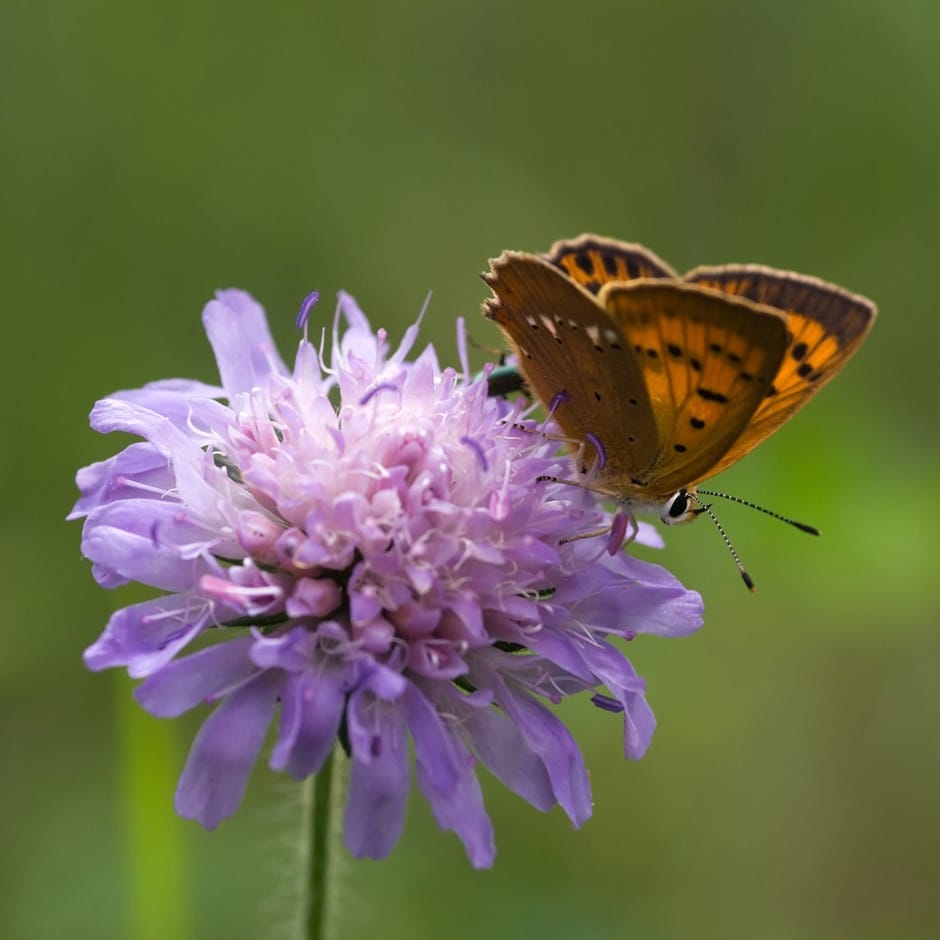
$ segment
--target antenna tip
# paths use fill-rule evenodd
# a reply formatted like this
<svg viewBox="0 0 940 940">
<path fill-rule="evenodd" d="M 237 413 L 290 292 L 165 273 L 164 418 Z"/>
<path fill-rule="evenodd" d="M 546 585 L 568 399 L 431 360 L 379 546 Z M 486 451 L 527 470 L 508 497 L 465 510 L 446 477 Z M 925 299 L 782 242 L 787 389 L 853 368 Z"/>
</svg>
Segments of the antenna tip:
<svg viewBox="0 0 940 940">
<path fill-rule="evenodd" d="M 742 568 L 740 573 L 745 584 L 750 592 L 755 593 L 755 586 L 753 581 L 748 573 Z"/>
<path fill-rule="evenodd" d="M 820 531 L 816 528 L 812 526 L 802 523 L 794 522 L 793 524 L 800 530 L 812 535 L 817 536 L 821 535 Z"/>
</svg>

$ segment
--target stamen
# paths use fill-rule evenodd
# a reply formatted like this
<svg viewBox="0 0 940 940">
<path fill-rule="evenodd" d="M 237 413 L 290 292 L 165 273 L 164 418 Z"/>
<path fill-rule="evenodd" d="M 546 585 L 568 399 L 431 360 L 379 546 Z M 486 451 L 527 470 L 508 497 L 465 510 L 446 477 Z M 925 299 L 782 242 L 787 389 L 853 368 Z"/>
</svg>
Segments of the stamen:
<svg viewBox="0 0 940 940">
<path fill-rule="evenodd" d="M 628 526 L 632 517 L 625 513 L 618 511 L 614 516 L 610 528 L 610 533 L 607 548 L 609 554 L 613 556 L 618 553 L 626 538 Z"/>
<path fill-rule="evenodd" d="M 305 327 L 311 310 L 315 306 L 319 299 L 319 292 L 315 290 L 306 296 L 302 302 L 296 320 L 296 328 L 299 330 Z"/>
<path fill-rule="evenodd" d="M 254 586 L 238 585 L 225 579 L 212 575 L 203 575 L 199 582 L 199 587 L 203 594 L 242 609 L 249 613 L 258 613 L 264 611 L 282 598 L 283 592 L 281 588 L 275 585 L 258 585 Z"/>
<path fill-rule="evenodd" d="M 489 468 L 485 453 L 478 441 L 468 436 L 464 436 L 460 438 L 460 442 L 466 445 L 472 449 L 476 455 L 483 471 L 488 471 Z"/>
<path fill-rule="evenodd" d="M 399 390 L 397 386 L 391 383 L 380 383 L 366 393 L 359 401 L 359 405 L 363 406 L 380 391 L 387 390 L 397 391 Z"/>
<path fill-rule="evenodd" d="M 550 400 L 548 408 L 549 418 L 560 405 L 571 401 L 571 395 L 566 390 L 562 390 L 554 395 Z"/>
<path fill-rule="evenodd" d="M 592 696 L 591 701 L 595 706 L 603 710 L 614 713 L 622 713 L 624 709 L 622 704 L 609 696 L 598 693 Z"/>
<path fill-rule="evenodd" d="M 586 432 L 585 437 L 586 441 L 594 447 L 597 455 L 597 470 L 603 470 L 606 465 L 607 459 L 606 450 L 598 437 L 591 432 Z"/>
</svg>

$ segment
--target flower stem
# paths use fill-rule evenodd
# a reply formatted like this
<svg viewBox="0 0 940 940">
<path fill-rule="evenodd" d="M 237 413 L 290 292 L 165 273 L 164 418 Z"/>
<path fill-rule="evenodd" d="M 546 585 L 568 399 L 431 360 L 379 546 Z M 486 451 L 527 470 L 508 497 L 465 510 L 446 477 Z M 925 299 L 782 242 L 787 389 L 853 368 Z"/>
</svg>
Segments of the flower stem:
<svg viewBox="0 0 940 940">
<path fill-rule="evenodd" d="M 347 771 L 344 758 L 334 749 L 318 773 L 308 778 L 304 785 L 302 813 L 301 876 L 298 932 L 298 940 L 330 940 L 337 928 L 338 889 L 341 855 L 339 815 L 342 811 L 347 783 Z"/>
</svg>

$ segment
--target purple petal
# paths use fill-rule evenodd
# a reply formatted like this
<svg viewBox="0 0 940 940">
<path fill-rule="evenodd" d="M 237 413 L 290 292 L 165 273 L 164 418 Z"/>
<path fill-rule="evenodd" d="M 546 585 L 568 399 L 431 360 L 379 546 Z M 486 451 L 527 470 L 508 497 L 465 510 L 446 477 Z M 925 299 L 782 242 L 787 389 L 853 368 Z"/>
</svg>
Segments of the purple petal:
<svg viewBox="0 0 940 940">
<path fill-rule="evenodd" d="M 159 492 L 167 492 L 175 486 L 170 461 L 149 443 L 139 442 L 130 445 L 110 459 L 92 464 L 77 471 L 76 482 L 82 495 L 67 518 L 71 520 L 85 516 L 103 503 L 142 496 L 141 487 L 152 488 L 155 497 Z"/>
<path fill-rule="evenodd" d="M 256 387 L 266 388 L 272 372 L 282 375 L 289 374 L 277 351 L 269 330 L 266 317 L 262 308 L 251 296 L 240 290 L 229 289 L 217 292 L 215 300 L 208 303 L 203 312 L 203 322 L 215 355 L 226 396 L 231 400 L 240 393 L 247 392 Z"/>
<path fill-rule="evenodd" d="M 88 517 L 83 534 L 82 551 L 86 557 L 123 581 L 133 580 L 171 592 L 186 591 L 196 586 L 202 574 L 216 573 L 215 568 L 185 550 L 190 546 L 209 548 L 205 543 L 207 533 L 202 525 L 190 517 L 189 512 L 178 504 L 129 499 L 103 505 Z"/>
<path fill-rule="evenodd" d="M 100 638 L 85 651 L 84 660 L 87 667 L 95 671 L 113 667 L 127 667 L 130 676 L 137 678 L 149 675 L 166 664 L 211 622 L 211 607 L 190 594 L 177 594 L 157 598 L 118 610 L 113 614 Z"/>
<path fill-rule="evenodd" d="M 366 857 L 380 859 L 387 856 L 399 838 L 404 824 L 408 791 L 408 748 L 407 731 L 401 709 L 396 705 L 384 704 L 373 695 L 359 691 L 350 697 L 347 712 L 350 744 L 352 748 L 348 799 L 344 820 L 344 843 L 356 858 Z"/>
<path fill-rule="evenodd" d="M 475 752 L 489 769 L 502 783 L 541 812 L 548 812 L 556 803 L 551 781 L 544 763 L 527 742 L 519 727 L 500 712 L 489 709 L 476 709 L 464 717 L 462 724 Z"/>
<path fill-rule="evenodd" d="M 176 499 L 190 507 L 191 511 L 217 520 L 220 501 L 219 485 L 225 485 L 227 479 L 223 471 L 212 464 L 212 456 L 204 451 L 205 441 L 194 439 L 187 433 L 174 426 L 170 420 L 150 410 L 131 403 L 114 399 L 104 399 L 95 404 L 91 417 L 93 427 L 102 433 L 120 431 L 145 438 L 172 463 L 174 475 L 174 492 Z"/>
<path fill-rule="evenodd" d="M 604 556 L 588 569 L 581 569 L 566 581 L 559 583 L 552 602 L 567 607 L 571 618 L 601 632 L 621 634 L 649 633 L 667 636 L 684 636 L 696 631 L 702 624 L 703 603 L 699 594 L 686 589 L 666 570 L 656 565 L 640 561 L 621 552 L 616 557 Z"/>
<path fill-rule="evenodd" d="M 296 627 L 285 633 L 269 636 L 258 633 L 254 633 L 250 659 L 259 667 L 267 669 L 276 668 L 292 672 L 302 672 L 314 666 L 318 641 L 317 634 L 302 627 Z"/>
<path fill-rule="evenodd" d="M 609 644 L 596 640 L 592 644 L 584 643 L 582 651 L 585 659 L 598 678 L 611 692 L 624 709 L 624 738 L 625 756 L 630 759 L 640 759 L 646 752 L 656 725 L 655 717 L 645 697 L 645 681 L 637 675 L 629 661 L 615 648 Z"/>
<path fill-rule="evenodd" d="M 109 400 L 120 401 L 154 413 L 169 420 L 172 425 L 190 437 L 192 424 L 198 427 L 212 427 L 215 422 L 209 420 L 209 416 L 218 414 L 215 399 L 224 397 L 224 390 L 220 387 L 190 380 L 172 379 L 148 383 L 138 389 L 120 390 L 108 396 Z"/>
<path fill-rule="evenodd" d="M 215 828 L 221 820 L 233 814 L 241 801 L 250 774 L 276 707 L 281 678 L 277 675 L 266 671 L 225 698 L 200 728 L 190 752 L 176 791 L 175 808 L 180 816 L 196 820 L 209 830 Z"/>
<path fill-rule="evenodd" d="M 575 826 L 579 827 L 590 817 L 592 809 L 590 786 L 582 756 L 570 732 L 555 714 L 522 691 L 514 692 L 498 677 L 495 681 L 498 702 L 520 729 L 529 748 L 542 760 L 552 784 L 555 797 Z"/>
<path fill-rule="evenodd" d="M 437 711 L 416 686 L 410 686 L 404 697 L 407 721 L 415 743 L 417 772 L 420 789 L 428 800 L 439 826 L 445 830 L 453 830 L 461 840 L 474 867 L 487 867 L 492 864 L 495 852 L 492 824 L 484 808 L 479 783 L 473 768 L 474 760 L 458 737 L 446 729 Z"/>
<path fill-rule="evenodd" d="M 187 657 L 173 661 L 151 676 L 135 690 L 134 697 L 145 710 L 158 717 L 175 717 L 203 702 L 219 697 L 229 689 L 242 685 L 260 671 L 248 657 L 253 641 L 251 636 L 243 636 L 204 649 Z"/>
<path fill-rule="evenodd" d="M 279 738 L 272 752 L 270 766 L 276 770 L 286 770 L 295 779 L 300 780 L 319 771 L 335 744 L 345 704 L 345 685 L 341 671 L 325 664 L 315 673 L 303 673 L 292 676 L 286 682 L 282 696 Z"/>
</svg>

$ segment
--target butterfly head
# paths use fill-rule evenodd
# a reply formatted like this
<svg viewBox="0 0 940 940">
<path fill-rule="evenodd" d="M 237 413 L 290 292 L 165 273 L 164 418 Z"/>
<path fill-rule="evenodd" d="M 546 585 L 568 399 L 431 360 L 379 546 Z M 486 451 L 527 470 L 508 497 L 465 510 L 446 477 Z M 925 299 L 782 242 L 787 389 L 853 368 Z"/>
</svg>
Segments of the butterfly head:
<svg viewBox="0 0 940 940">
<path fill-rule="evenodd" d="M 679 525 L 689 522 L 706 510 L 705 506 L 698 503 L 694 488 L 682 488 L 669 496 L 663 501 L 659 503 L 659 514 L 661 522 L 667 525 Z"/>
</svg>

